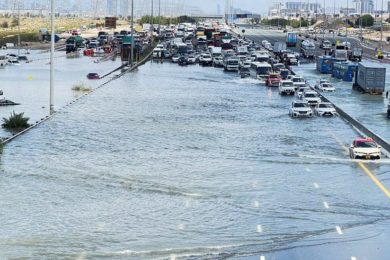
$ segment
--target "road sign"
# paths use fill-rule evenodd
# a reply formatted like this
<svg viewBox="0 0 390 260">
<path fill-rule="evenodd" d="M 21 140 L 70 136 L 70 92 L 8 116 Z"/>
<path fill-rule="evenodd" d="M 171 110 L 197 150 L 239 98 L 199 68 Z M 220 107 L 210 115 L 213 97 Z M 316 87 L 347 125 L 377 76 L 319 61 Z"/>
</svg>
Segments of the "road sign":
<svg viewBox="0 0 390 260">
<path fill-rule="evenodd" d="M 116 29 L 117 21 L 117 17 L 105 17 L 105 27 L 111 29 Z"/>
<path fill-rule="evenodd" d="M 132 37 L 130 36 L 124 36 L 123 39 L 123 44 L 131 44 L 132 42 Z"/>
</svg>

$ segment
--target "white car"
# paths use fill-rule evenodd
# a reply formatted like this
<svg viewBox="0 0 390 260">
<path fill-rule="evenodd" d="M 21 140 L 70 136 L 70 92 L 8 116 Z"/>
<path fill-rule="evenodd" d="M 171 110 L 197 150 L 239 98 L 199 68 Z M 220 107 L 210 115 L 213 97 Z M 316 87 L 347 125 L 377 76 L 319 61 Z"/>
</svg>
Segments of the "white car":
<svg viewBox="0 0 390 260">
<path fill-rule="evenodd" d="M 371 138 L 366 138 L 364 139 L 355 139 L 349 149 L 349 153 L 351 158 L 354 159 L 380 159 L 381 157 L 381 146 L 380 146 Z"/>
<path fill-rule="evenodd" d="M 325 40 L 321 43 L 320 48 L 322 48 L 324 50 L 330 50 L 332 47 L 332 43 L 330 41 L 326 40 Z"/>
<path fill-rule="evenodd" d="M 252 63 L 252 61 L 247 59 L 248 60 L 246 60 L 243 62 L 241 67 L 244 68 L 250 68 Z"/>
<path fill-rule="evenodd" d="M 301 99 L 302 98 L 304 93 L 311 90 L 310 87 L 306 86 L 303 86 L 299 87 L 297 91 L 296 90 L 295 94 L 298 99 Z"/>
<path fill-rule="evenodd" d="M 330 82 L 326 79 L 323 78 L 318 80 L 317 81 L 314 87 L 316 89 L 318 89 L 319 86 L 324 83 L 329 83 L 330 85 Z"/>
<path fill-rule="evenodd" d="M 333 105 L 331 103 L 327 102 L 322 102 L 316 106 L 314 111 L 317 116 L 337 116 L 337 112 Z"/>
<path fill-rule="evenodd" d="M 292 105 L 289 111 L 289 115 L 294 118 L 297 117 L 313 117 L 313 112 L 309 105 L 306 101 L 296 100 L 292 102 Z"/>
<path fill-rule="evenodd" d="M 303 94 L 301 99 L 304 101 L 309 102 L 307 103 L 311 106 L 317 106 L 320 102 L 321 104 L 321 99 L 318 95 L 317 92 L 313 91 L 305 91 Z"/>
<path fill-rule="evenodd" d="M 265 46 L 265 45 L 270 44 L 267 40 L 263 40 L 262 42 L 262 46 L 266 47 Z"/>
<path fill-rule="evenodd" d="M 178 54 L 176 54 L 172 56 L 172 61 L 173 63 L 177 63 L 180 57 L 180 55 Z"/>
<path fill-rule="evenodd" d="M 188 58 L 188 63 L 191 64 L 195 64 L 197 60 L 196 56 L 194 55 L 189 55 Z"/>
<path fill-rule="evenodd" d="M 295 89 L 292 81 L 290 80 L 281 80 L 279 83 L 279 94 L 282 95 L 294 95 L 295 91 Z"/>
<path fill-rule="evenodd" d="M 223 58 L 221 56 L 217 56 L 213 58 L 213 66 L 216 67 L 223 67 Z"/>
<path fill-rule="evenodd" d="M 304 78 L 302 76 L 294 75 L 290 75 L 286 78 L 292 81 L 296 90 L 301 87 L 304 86 L 306 86 L 306 82 Z"/>
<path fill-rule="evenodd" d="M 336 88 L 330 83 L 322 83 L 319 85 L 314 87 L 320 91 L 325 92 L 335 92 Z"/>
</svg>

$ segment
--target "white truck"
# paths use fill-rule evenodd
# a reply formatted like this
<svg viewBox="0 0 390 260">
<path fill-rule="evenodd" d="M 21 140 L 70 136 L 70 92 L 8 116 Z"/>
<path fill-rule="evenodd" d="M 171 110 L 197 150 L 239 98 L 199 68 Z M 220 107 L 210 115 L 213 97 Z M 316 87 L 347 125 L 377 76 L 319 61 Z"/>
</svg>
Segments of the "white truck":
<svg viewBox="0 0 390 260">
<path fill-rule="evenodd" d="M 225 57 L 223 62 L 224 66 L 224 70 L 227 71 L 239 71 L 239 58 L 235 56 L 227 56 L 229 57 Z"/>
<path fill-rule="evenodd" d="M 283 51 L 285 51 L 287 48 L 287 44 L 284 42 L 275 42 L 273 47 L 273 51 L 275 54 L 280 53 Z"/>
</svg>

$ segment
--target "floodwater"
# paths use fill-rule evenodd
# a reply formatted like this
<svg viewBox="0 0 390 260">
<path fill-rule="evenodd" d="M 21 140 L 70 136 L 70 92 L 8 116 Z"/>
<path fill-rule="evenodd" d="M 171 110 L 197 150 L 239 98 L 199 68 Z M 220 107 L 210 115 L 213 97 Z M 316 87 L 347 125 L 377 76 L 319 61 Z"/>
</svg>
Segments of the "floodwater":
<svg viewBox="0 0 390 260">
<path fill-rule="evenodd" d="M 376 95 L 362 94 L 356 90 L 352 90 L 352 82 L 345 82 L 341 80 L 333 78 L 329 75 L 322 75 L 317 72 L 315 68 L 315 64 L 305 64 L 294 68 L 294 71 L 304 76 L 313 87 L 320 78 L 325 78 L 332 82 L 336 88 L 336 93 L 325 93 L 324 95 L 349 114 L 365 125 L 371 130 L 378 134 L 390 142 L 390 121 L 387 117 L 387 107 L 390 101 L 390 100 L 385 97 L 385 93 L 382 95 Z M 390 91 L 390 64 L 383 64 L 383 63 L 377 66 L 386 67 L 386 91 Z"/>
<path fill-rule="evenodd" d="M 170 63 L 158 64 L 149 62 L 134 72 L 114 81 L 56 114 L 53 118 L 5 146 L 1 155 L 0 194 L 0 258 L 53 259 L 223 259 L 263 254 L 269 259 L 295 259 L 284 251 L 295 250 L 301 252 L 301 259 L 348 259 L 352 256 L 362 259 L 385 259 L 388 254 L 390 208 L 388 199 L 356 163 L 350 160 L 344 149 L 357 134 L 339 118 L 290 119 L 288 109 L 294 97 L 280 97 L 276 89 L 266 88 L 253 79 L 241 79 L 234 73 L 225 73 L 219 69 L 196 66 L 181 67 Z M 70 64 L 62 64 L 64 90 L 68 91 L 63 103 L 72 98 L 69 85 L 84 78 L 88 63 L 78 66 L 69 60 Z M 390 188 L 390 159 L 366 165 Z M 308 248 L 321 247 L 323 254 L 313 258 L 303 254 Z M 332 250 L 334 258 L 325 250 L 329 245 L 338 245 L 337 250 Z M 12 98 L 19 102 L 16 92 Z"/>
</svg>

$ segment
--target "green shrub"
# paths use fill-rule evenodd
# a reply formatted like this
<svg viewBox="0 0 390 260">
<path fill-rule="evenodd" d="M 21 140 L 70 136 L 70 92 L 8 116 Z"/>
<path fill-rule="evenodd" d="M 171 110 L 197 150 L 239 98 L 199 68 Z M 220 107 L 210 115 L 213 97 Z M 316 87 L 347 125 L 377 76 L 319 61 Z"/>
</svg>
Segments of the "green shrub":
<svg viewBox="0 0 390 260">
<path fill-rule="evenodd" d="M 84 84 L 85 83 L 80 83 L 82 84 L 77 84 L 72 87 L 72 90 L 77 91 L 85 92 L 89 92 L 93 90 L 92 89 Z"/>
<path fill-rule="evenodd" d="M 13 111 L 10 116 L 9 118 L 3 118 L 3 122 L 2 127 L 11 130 L 22 130 L 29 127 L 31 125 L 28 123 L 29 119 L 28 117 L 24 117 L 24 113 L 20 113 L 18 114 Z"/>
</svg>

